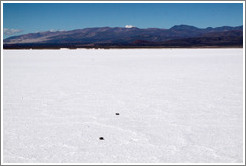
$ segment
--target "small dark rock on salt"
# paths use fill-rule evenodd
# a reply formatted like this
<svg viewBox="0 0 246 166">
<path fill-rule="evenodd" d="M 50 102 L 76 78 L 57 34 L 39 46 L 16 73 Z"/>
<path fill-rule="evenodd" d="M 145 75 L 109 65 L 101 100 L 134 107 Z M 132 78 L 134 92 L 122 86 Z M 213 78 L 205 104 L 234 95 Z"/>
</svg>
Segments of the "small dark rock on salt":
<svg viewBox="0 0 246 166">
<path fill-rule="evenodd" d="M 99 137 L 99 140 L 104 140 L 104 138 L 103 137 Z"/>
<path fill-rule="evenodd" d="M 121 115 L 118 113 L 116 113 L 116 115 Z"/>
</svg>

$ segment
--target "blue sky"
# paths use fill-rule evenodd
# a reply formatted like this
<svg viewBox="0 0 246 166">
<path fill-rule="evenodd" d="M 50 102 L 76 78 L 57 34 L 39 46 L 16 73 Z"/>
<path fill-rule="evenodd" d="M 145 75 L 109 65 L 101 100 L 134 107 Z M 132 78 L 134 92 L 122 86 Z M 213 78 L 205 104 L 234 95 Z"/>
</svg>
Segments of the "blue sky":
<svg viewBox="0 0 246 166">
<path fill-rule="evenodd" d="M 3 3 L 3 26 L 5 34 L 4 38 L 15 35 L 41 31 L 56 30 L 67 30 L 80 29 L 88 27 L 102 27 L 106 26 L 115 27 L 123 27 L 126 25 L 132 25 L 141 28 L 148 28 L 152 27 L 159 28 L 169 28 L 175 25 L 186 24 L 202 28 L 224 26 L 224 25 L 231 26 L 236 26 L 243 25 L 243 3 L 163 3 L 154 3 L 150 4 L 136 3 L 92 3 L 88 4 L 82 3 L 10 3 Z"/>
</svg>

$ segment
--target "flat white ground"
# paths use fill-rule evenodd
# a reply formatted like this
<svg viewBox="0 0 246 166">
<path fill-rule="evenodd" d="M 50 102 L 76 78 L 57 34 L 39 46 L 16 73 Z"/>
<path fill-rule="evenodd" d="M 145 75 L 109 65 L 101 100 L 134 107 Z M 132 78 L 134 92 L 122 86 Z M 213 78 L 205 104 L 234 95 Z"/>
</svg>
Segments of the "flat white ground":
<svg viewBox="0 0 246 166">
<path fill-rule="evenodd" d="M 130 163 L 167 163 L 220 162 L 224 163 L 231 162 L 243 162 L 243 49 L 127 49 L 93 50 L 80 49 L 76 50 L 3 50 L 3 162 L 8 163 L 57 163 L 61 162 L 74 163 Z M 104 137 L 104 140 L 99 140 L 99 137 Z"/>
</svg>

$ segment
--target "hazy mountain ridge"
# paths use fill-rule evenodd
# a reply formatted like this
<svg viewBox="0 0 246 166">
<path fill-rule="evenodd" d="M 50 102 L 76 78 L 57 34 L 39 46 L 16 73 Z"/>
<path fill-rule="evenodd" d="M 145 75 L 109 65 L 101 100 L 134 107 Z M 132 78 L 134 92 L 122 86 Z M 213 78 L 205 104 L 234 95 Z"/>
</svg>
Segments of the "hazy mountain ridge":
<svg viewBox="0 0 246 166">
<path fill-rule="evenodd" d="M 4 40 L 4 48 L 8 48 L 15 47 L 20 48 L 22 47 L 43 46 L 62 47 L 118 47 L 116 46 L 123 47 L 122 46 L 126 47 L 155 46 L 167 46 L 184 47 L 197 45 L 204 46 L 241 46 L 243 43 L 243 26 L 239 26 L 233 27 L 227 26 L 212 28 L 211 27 L 205 28 L 198 28 L 193 26 L 185 25 L 176 25 L 169 29 L 165 29 L 153 28 L 142 29 L 135 27 L 131 28 L 115 27 L 102 27 L 79 29 L 68 31 L 60 31 L 52 32 L 48 31 L 44 32 L 32 33 L 27 34 L 18 36 L 10 37 Z M 198 43 L 194 42 L 199 39 Z"/>
</svg>

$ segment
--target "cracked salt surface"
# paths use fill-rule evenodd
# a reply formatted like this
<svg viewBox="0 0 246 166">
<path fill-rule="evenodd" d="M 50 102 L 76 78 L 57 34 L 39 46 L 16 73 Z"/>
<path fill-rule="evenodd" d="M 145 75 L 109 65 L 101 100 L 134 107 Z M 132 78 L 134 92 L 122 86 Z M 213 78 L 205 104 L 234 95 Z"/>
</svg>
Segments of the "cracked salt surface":
<svg viewBox="0 0 246 166">
<path fill-rule="evenodd" d="M 3 50 L 3 163 L 10 163 L 161 163 L 243 163 L 243 49 L 126 49 L 96 50 L 78 49 L 76 50 Z M 99 140 L 101 136 L 105 140 Z M 115 115 L 120 112 L 120 116 Z"/>
</svg>

